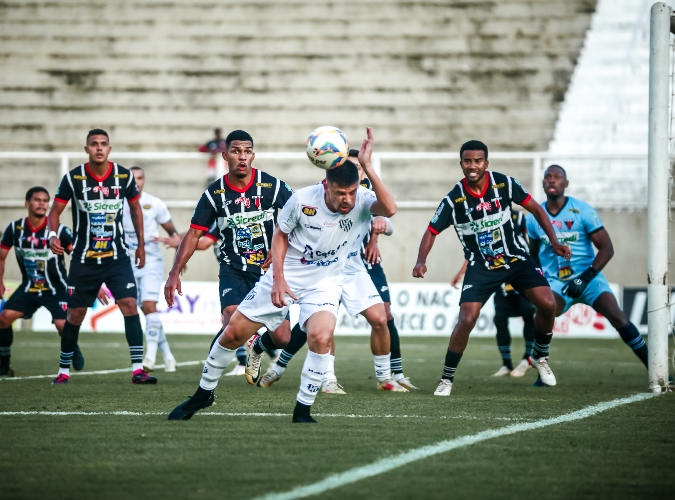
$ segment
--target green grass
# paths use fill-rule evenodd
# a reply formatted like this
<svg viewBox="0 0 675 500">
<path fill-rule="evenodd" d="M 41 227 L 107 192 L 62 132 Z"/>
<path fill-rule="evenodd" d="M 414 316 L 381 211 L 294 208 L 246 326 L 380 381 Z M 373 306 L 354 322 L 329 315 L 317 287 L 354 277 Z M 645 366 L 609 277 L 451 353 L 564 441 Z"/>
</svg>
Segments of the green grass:
<svg viewBox="0 0 675 500">
<path fill-rule="evenodd" d="M 129 373 L 72 377 L 68 386 L 50 386 L 51 379 L 0 381 L 0 412 L 21 411 L 159 412 L 163 415 L 125 416 L 0 415 L 0 498 L 206 498 L 251 498 L 274 491 L 282 492 L 388 456 L 443 440 L 517 423 L 552 417 L 594 404 L 646 391 L 646 370 L 620 340 L 554 340 L 552 365 L 560 385 L 544 390 L 529 387 L 536 376 L 530 371 L 524 379 L 490 378 L 501 363 L 493 339 L 473 339 L 460 364 L 451 398 L 432 397 L 442 368 L 447 338 L 403 338 L 404 370 L 422 390 L 408 394 L 378 393 L 367 338 L 341 338 L 337 340 L 336 372 L 348 396 L 318 395 L 314 414 L 395 415 L 391 418 L 317 417 L 319 425 L 292 425 L 289 417 L 207 416 L 208 411 L 242 413 L 291 413 L 305 352 L 301 351 L 278 383 L 268 390 L 248 386 L 243 377 L 222 377 L 215 405 L 187 422 L 167 422 L 166 414 L 196 389 L 202 366 L 179 367 L 176 373 L 157 372 L 158 386 L 131 386 Z M 672 498 L 675 484 L 669 468 L 675 461 L 675 397 L 668 395 L 616 408 L 586 419 L 494 439 L 406 465 L 400 469 L 327 492 L 321 498 L 454 498 Z M 59 351 L 56 334 L 16 333 L 12 364 L 18 377 L 56 372 Z M 129 365 L 124 335 L 81 335 L 86 371 L 121 368 Z M 178 362 L 203 359 L 211 338 L 200 336 L 170 336 Z M 514 340 L 514 359 L 522 351 L 522 340 Z"/>
</svg>

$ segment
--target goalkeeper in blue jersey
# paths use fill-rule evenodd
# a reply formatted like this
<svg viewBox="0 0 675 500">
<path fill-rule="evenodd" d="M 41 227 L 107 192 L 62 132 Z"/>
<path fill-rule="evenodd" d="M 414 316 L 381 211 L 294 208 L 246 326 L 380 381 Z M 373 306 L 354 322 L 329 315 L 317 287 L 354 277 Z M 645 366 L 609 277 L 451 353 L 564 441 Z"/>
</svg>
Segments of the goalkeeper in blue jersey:
<svg viewBox="0 0 675 500">
<path fill-rule="evenodd" d="M 571 260 L 562 259 L 554 252 L 549 243 L 548 238 L 532 215 L 527 217 L 527 230 L 530 242 L 530 254 L 540 261 L 540 265 L 553 291 L 556 302 L 556 316 L 560 316 L 576 303 L 586 304 L 605 317 L 618 332 L 623 340 L 634 352 L 647 367 L 648 351 L 644 340 L 637 329 L 620 308 L 614 295 L 601 271 L 614 255 L 613 244 L 596 210 L 588 204 L 572 197 L 565 196 L 565 190 L 569 184 L 565 170 L 557 165 L 551 165 L 544 174 L 543 187 L 548 200 L 542 204 L 548 214 L 559 242 L 568 245 L 572 252 Z M 593 249 L 597 247 L 597 255 Z"/>
</svg>

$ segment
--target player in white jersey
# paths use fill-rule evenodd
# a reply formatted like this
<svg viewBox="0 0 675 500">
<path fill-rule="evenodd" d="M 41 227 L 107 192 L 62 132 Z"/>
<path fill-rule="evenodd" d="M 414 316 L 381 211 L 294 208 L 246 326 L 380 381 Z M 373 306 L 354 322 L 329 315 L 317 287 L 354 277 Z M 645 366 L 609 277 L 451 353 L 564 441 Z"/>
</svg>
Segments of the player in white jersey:
<svg viewBox="0 0 675 500">
<path fill-rule="evenodd" d="M 135 166 L 130 168 L 134 176 L 140 195 L 139 202 L 142 207 L 146 261 L 144 267 L 140 269 L 134 264 L 133 273 L 136 281 L 138 296 L 146 321 L 145 335 L 146 339 L 146 352 L 142 363 L 146 371 L 154 370 L 158 346 L 161 351 L 165 362 L 165 372 L 176 372 L 176 361 L 170 349 L 157 309 L 160 291 L 163 283 L 164 261 L 158 239 L 160 226 L 171 236 L 177 233 L 166 205 L 162 200 L 144 191 L 145 176 L 142 167 Z M 131 250 L 135 250 L 138 245 L 138 240 L 126 201 L 123 218 L 123 226 L 127 243 Z"/>
<path fill-rule="evenodd" d="M 370 225 L 372 214 L 390 217 L 397 211 L 395 201 L 370 164 L 373 140 L 372 131 L 369 127 L 359 155 L 359 161 L 372 183 L 373 192 L 358 186 L 358 170 L 350 161 L 326 173 L 326 185 L 318 184 L 300 190 L 291 196 L 280 213 L 272 244 L 273 252 L 271 269 L 261 279 L 236 310 L 227 326 L 213 347 L 204 366 L 199 387 L 194 395 L 173 410 L 169 416 L 169 420 L 188 420 L 199 410 L 213 404 L 215 387 L 224 369 L 234 357 L 236 348 L 263 326 L 274 332 L 284 320 L 291 304 L 299 303 L 301 327 L 308 333 L 308 354 L 302 371 L 301 382 L 292 422 L 314 423 L 310 410 L 328 367 L 330 351 L 342 287 L 342 273 L 349 253 L 355 242 L 363 238 Z M 372 345 L 375 357 L 389 355 L 389 339 L 385 338 L 382 345 Z M 174 289 L 166 284 L 165 293 L 169 306 L 173 301 Z M 388 359 L 386 366 L 377 366 L 376 370 L 389 371 Z"/>
</svg>

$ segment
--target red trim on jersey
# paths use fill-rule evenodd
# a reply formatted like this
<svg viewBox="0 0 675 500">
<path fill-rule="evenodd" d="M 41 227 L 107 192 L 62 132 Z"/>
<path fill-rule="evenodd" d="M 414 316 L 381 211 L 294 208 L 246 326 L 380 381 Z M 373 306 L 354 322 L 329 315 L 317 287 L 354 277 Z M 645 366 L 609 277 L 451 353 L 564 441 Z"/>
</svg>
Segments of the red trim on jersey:
<svg viewBox="0 0 675 500">
<path fill-rule="evenodd" d="M 528 194 L 525 200 L 521 203 L 518 204 L 521 206 L 522 206 L 526 204 L 532 199 L 530 194 Z"/>
<path fill-rule="evenodd" d="M 234 186 L 230 183 L 228 177 L 229 177 L 229 173 L 224 176 L 224 179 L 227 186 L 231 189 L 237 192 L 242 193 L 246 192 L 249 188 L 250 189 L 253 184 L 255 180 L 256 174 L 256 169 L 252 167 L 251 174 L 251 179 L 247 186 L 242 189 Z"/>
<path fill-rule="evenodd" d="M 464 187 L 466 192 L 470 195 L 476 198 L 483 198 L 488 188 L 490 178 L 488 177 L 486 180 L 486 182 L 482 192 L 480 194 L 476 194 L 473 192 L 468 188 L 466 178 L 463 178 L 461 181 Z"/>
<path fill-rule="evenodd" d="M 1 249 L 10 250 L 11 248 L 10 246 L 6 246 L 6 245 L 0 243 L 0 247 Z"/>
<path fill-rule="evenodd" d="M 128 200 L 129 202 L 133 202 L 139 199 L 141 195 L 140 191 L 134 198 Z"/>
<path fill-rule="evenodd" d="M 430 232 L 435 235 L 441 234 L 440 233 L 440 232 L 436 230 L 429 225 L 428 228 L 429 232 Z"/>
<path fill-rule="evenodd" d="M 59 203 L 66 204 L 68 203 L 68 200 L 65 200 L 61 198 L 55 196 L 54 199 L 54 201 Z"/>
<path fill-rule="evenodd" d="M 113 163 L 109 161 L 109 166 L 108 170 L 104 176 L 100 178 L 94 174 L 91 170 L 89 166 L 89 165 L 88 161 L 85 165 L 86 172 L 87 171 L 97 182 L 102 182 L 106 180 L 113 170 Z"/>
<path fill-rule="evenodd" d="M 47 217 L 40 226 L 36 228 L 33 228 L 28 218 L 26 218 L 26 224 L 31 231 L 31 232 L 35 233 L 39 231 L 44 228 L 47 224 Z"/>
<path fill-rule="evenodd" d="M 203 236 L 212 239 L 214 241 L 218 241 L 218 238 L 213 235 L 209 233 L 208 233 Z"/>
<path fill-rule="evenodd" d="M 201 230 L 207 232 L 209 231 L 209 228 L 201 226 L 191 223 L 190 226 L 190 228 L 195 228 L 193 229 Z"/>
</svg>

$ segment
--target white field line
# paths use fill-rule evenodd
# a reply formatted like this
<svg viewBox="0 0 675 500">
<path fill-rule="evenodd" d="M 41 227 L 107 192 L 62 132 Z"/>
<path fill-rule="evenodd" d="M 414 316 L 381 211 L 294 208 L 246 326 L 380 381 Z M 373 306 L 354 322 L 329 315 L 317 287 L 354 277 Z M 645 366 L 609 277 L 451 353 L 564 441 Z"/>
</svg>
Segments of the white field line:
<svg viewBox="0 0 675 500">
<path fill-rule="evenodd" d="M 580 410 L 547 419 L 532 422 L 509 425 L 501 428 L 488 430 L 475 434 L 443 441 L 379 460 L 367 465 L 351 469 L 344 472 L 329 476 L 322 480 L 306 486 L 301 486 L 284 493 L 272 493 L 259 497 L 253 500 L 293 500 L 319 494 L 378 475 L 426 458 L 453 450 L 496 438 L 550 426 L 584 419 L 616 407 L 653 397 L 652 393 L 640 393 L 629 397 L 609 401 L 586 407 Z"/>
<path fill-rule="evenodd" d="M 78 375 L 76 376 L 95 375 L 104 375 L 117 373 L 132 372 L 131 366 L 127 368 L 124 368 L 107 370 L 103 370 L 84 372 L 71 371 L 70 376 Z M 56 378 L 57 374 L 50 374 L 48 375 L 39 375 L 16 377 L 0 377 L 0 381 L 12 381 L 34 379 Z M 195 361 L 189 361 L 176 363 L 176 367 L 203 364 L 204 360 L 197 360 Z M 165 367 L 164 364 L 155 365 L 156 369 Z"/>
<path fill-rule="evenodd" d="M 60 342 L 26 341 L 22 341 L 13 343 L 13 347 L 24 348 L 60 348 Z M 127 347 L 129 343 L 123 342 L 78 342 L 78 345 L 83 348 L 118 348 Z M 171 349 L 192 348 L 207 348 L 209 343 L 205 341 L 203 342 L 171 342 Z"/>
<path fill-rule="evenodd" d="M 439 420 L 450 419 L 473 420 L 527 421 L 532 419 L 528 419 L 505 417 L 480 417 L 461 415 L 446 416 L 400 415 L 387 414 L 383 415 L 337 414 L 318 413 L 313 416 L 325 418 L 337 418 L 390 419 L 426 419 Z M 168 412 L 146 412 L 124 411 L 100 412 L 65 411 L 2 411 L 0 416 L 104 416 L 167 416 Z M 210 412 L 208 411 L 195 414 L 200 417 L 209 416 L 242 417 L 291 417 L 292 413 L 247 412 Z"/>
</svg>

